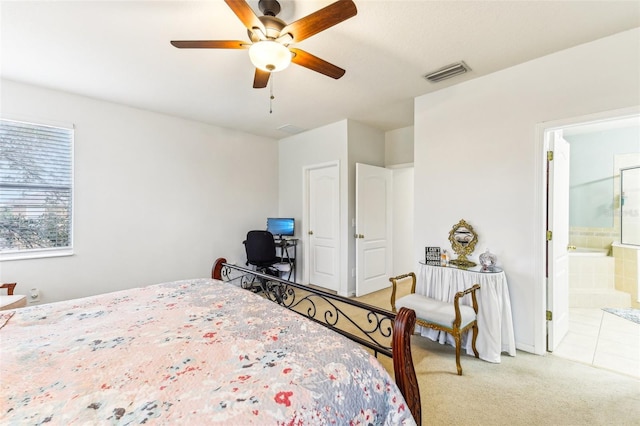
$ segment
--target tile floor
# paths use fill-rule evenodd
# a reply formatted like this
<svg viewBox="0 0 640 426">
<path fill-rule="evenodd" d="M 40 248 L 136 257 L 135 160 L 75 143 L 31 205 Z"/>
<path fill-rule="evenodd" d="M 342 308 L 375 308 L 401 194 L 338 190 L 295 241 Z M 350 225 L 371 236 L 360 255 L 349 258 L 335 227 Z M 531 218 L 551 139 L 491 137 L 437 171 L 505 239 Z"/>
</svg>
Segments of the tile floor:
<svg viewBox="0 0 640 426">
<path fill-rule="evenodd" d="M 633 322 L 597 308 L 570 308 L 569 321 L 569 331 L 553 354 L 553 355 L 581 362 L 605 369 L 640 378 L 640 325 Z"/>
</svg>

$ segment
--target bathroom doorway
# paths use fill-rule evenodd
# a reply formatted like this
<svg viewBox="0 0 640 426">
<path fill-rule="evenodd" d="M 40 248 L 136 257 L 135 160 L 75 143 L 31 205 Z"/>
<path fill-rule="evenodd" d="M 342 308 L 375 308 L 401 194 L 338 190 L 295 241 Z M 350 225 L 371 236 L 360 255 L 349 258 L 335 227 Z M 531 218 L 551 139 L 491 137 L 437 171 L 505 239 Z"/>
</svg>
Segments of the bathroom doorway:
<svg viewBox="0 0 640 426">
<path fill-rule="evenodd" d="M 634 115 L 578 124 L 562 129 L 564 139 L 568 141 L 571 149 L 569 195 L 569 307 L 586 308 L 626 308 L 632 306 L 631 293 L 623 291 L 621 282 L 616 283 L 616 263 L 621 263 L 624 259 L 615 259 L 616 248 L 623 239 L 621 233 L 621 170 L 634 166 L 640 166 L 640 116 Z"/>
<path fill-rule="evenodd" d="M 633 294 L 620 289 L 620 260 L 613 257 L 621 240 L 621 209 L 620 170 L 640 164 L 640 115 L 636 112 L 629 114 L 602 116 L 597 119 L 579 119 L 561 126 L 545 129 L 545 133 L 557 133 L 570 144 L 568 230 L 566 236 L 568 240 L 568 279 L 565 283 L 557 282 L 562 288 L 553 289 L 553 276 L 548 276 L 548 293 L 564 292 L 567 296 L 569 319 L 568 333 L 555 342 L 548 340 L 548 350 L 558 355 L 607 368 L 638 375 L 638 356 L 632 357 L 630 353 L 637 354 L 640 343 L 630 338 L 631 348 L 618 345 L 619 354 L 612 349 L 617 346 L 598 340 L 609 336 L 602 330 L 606 323 L 620 321 L 619 317 L 610 314 L 608 309 L 638 307 L 638 290 Z M 615 326 L 628 329 L 630 334 L 638 334 L 640 326 L 624 320 Z M 562 330 L 554 330 L 554 321 L 548 321 L 548 338 L 558 337 Z M 556 193 L 553 178 L 549 176 L 548 194 Z M 548 197 L 547 210 L 554 211 L 553 197 Z M 557 239 L 556 228 L 552 222 L 547 229 L 554 229 L 553 241 Z M 545 142 L 550 138 L 545 134 Z"/>
</svg>

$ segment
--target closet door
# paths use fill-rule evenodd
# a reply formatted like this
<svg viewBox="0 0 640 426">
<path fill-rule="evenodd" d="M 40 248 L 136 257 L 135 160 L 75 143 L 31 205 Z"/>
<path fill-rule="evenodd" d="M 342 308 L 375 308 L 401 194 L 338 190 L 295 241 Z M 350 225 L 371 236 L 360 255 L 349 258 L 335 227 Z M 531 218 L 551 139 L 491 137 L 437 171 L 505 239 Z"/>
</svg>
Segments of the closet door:
<svg viewBox="0 0 640 426">
<path fill-rule="evenodd" d="M 356 291 L 356 296 L 361 296 L 388 287 L 392 269 L 392 243 L 391 239 L 392 221 L 392 170 L 365 164 L 356 163 Z"/>
<path fill-rule="evenodd" d="M 308 240 L 309 244 L 309 283 L 323 287 L 337 292 L 339 288 L 340 252 L 339 243 L 339 169 L 337 164 L 310 170 L 308 176 L 309 204 L 308 208 L 309 214 Z"/>
</svg>

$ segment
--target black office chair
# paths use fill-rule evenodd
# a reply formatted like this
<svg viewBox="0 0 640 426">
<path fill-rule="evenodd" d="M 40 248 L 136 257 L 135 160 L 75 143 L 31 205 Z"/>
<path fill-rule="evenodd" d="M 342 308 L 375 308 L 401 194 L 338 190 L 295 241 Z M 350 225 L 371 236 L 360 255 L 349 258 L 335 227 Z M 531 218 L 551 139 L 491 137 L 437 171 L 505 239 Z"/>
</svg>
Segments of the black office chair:
<svg viewBox="0 0 640 426">
<path fill-rule="evenodd" d="M 269 231 L 260 230 L 248 231 L 246 239 L 243 243 L 245 247 L 247 258 L 246 264 L 254 266 L 256 270 L 266 274 L 278 276 L 278 270 L 272 266 L 281 261 L 276 254 L 276 247 L 273 235 Z"/>
<path fill-rule="evenodd" d="M 280 258 L 276 256 L 276 247 L 273 235 L 269 231 L 255 230 L 247 232 L 247 238 L 244 242 L 247 258 L 246 264 L 254 266 L 255 270 L 275 277 L 280 277 L 280 272 L 273 266 L 280 262 Z M 281 303 L 283 291 L 281 284 L 275 283 L 270 280 L 262 278 L 257 278 L 257 280 L 251 280 L 242 284 L 243 288 L 256 292 L 260 292 L 271 295 L 276 302 Z"/>
</svg>

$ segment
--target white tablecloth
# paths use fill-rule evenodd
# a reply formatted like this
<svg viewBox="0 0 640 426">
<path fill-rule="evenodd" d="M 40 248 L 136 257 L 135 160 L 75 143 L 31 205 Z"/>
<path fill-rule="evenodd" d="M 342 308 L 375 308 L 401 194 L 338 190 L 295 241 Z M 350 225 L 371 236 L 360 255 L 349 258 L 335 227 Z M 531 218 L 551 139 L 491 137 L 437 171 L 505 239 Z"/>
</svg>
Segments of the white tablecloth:
<svg viewBox="0 0 640 426">
<path fill-rule="evenodd" d="M 453 302 L 455 293 L 471 287 L 477 283 L 482 288 L 476 293 L 479 309 L 477 318 L 479 331 L 476 346 L 480 358 L 490 362 L 499 363 L 502 351 L 515 357 L 516 351 L 510 300 L 505 272 L 487 273 L 448 267 L 431 266 L 420 263 L 417 278 L 416 293 L 424 295 L 439 300 Z M 435 341 L 454 345 L 454 341 L 451 335 L 431 329 L 422 328 L 421 334 Z M 471 333 L 463 337 L 462 344 L 468 354 L 473 355 Z M 472 301 L 470 295 L 461 300 L 463 304 L 471 305 Z"/>
</svg>

